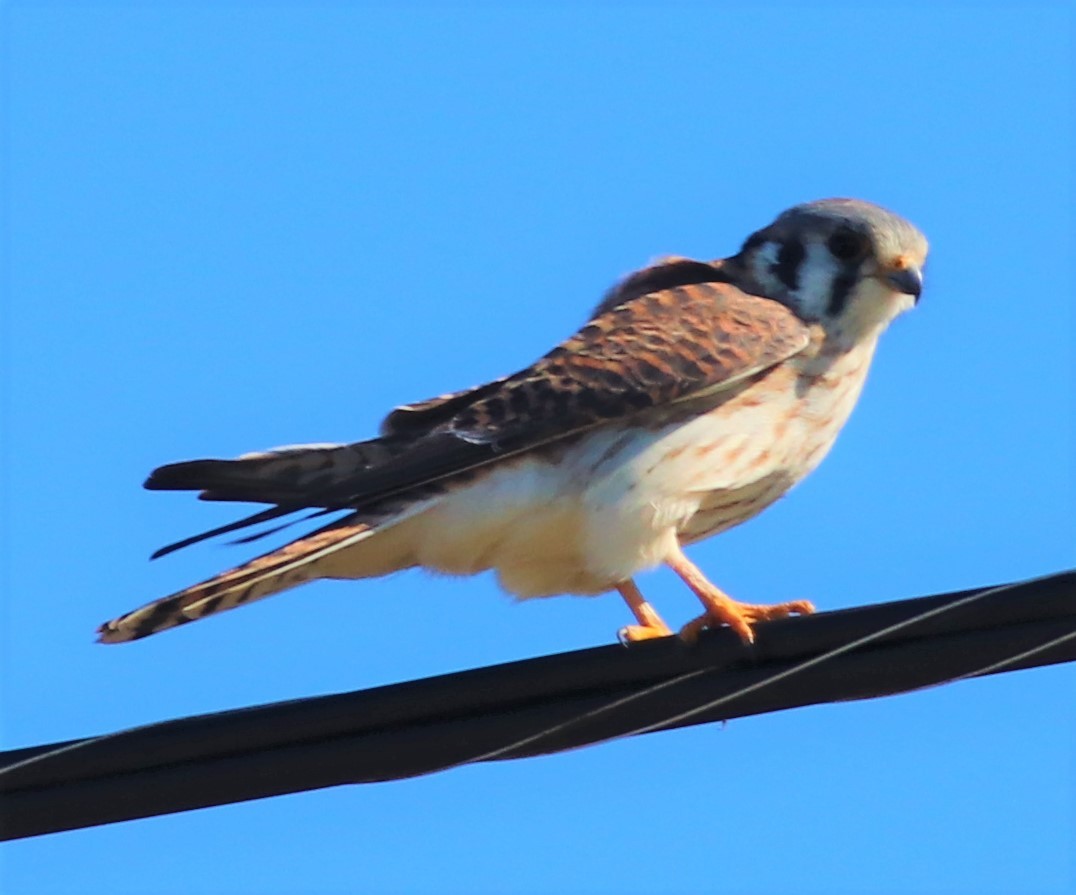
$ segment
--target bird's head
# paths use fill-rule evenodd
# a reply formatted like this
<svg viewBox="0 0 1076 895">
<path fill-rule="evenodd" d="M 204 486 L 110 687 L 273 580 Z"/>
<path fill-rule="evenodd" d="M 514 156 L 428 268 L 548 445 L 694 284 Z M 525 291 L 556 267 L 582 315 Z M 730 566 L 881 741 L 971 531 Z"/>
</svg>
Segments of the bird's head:
<svg viewBox="0 0 1076 895">
<path fill-rule="evenodd" d="M 798 205 L 781 214 L 773 223 L 749 237 L 738 255 L 728 262 L 745 280 L 738 284 L 750 292 L 777 300 L 791 307 L 805 320 L 819 323 L 838 341 L 850 344 L 876 336 L 896 315 L 912 307 L 919 298 L 928 244 L 922 233 L 908 221 L 872 203 L 853 199 L 827 199 Z"/>
</svg>

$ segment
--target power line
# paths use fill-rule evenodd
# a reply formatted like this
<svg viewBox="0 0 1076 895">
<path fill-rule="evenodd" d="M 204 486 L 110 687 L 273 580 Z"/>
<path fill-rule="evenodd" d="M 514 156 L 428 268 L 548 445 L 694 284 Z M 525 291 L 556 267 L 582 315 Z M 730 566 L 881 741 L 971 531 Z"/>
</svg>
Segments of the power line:
<svg viewBox="0 0 1076 895">
<path fill-rule="evenodd" d="M 1076 660 L 1076 570 L 1035 580 L 778 621 L 759 626 L 756 644 L 747 648 L 727 629 L 706 632 L 693 647 L 673 638 L 566 653 L 365 690 L 167 721 L 102 736 L 0 753 L 0 838 L 10 839 L 343 784 L 400 779 L 470 763 L 545 754 L 620 737 L 820 703 L 888 695 L 973 676 Z"/>
</svg>

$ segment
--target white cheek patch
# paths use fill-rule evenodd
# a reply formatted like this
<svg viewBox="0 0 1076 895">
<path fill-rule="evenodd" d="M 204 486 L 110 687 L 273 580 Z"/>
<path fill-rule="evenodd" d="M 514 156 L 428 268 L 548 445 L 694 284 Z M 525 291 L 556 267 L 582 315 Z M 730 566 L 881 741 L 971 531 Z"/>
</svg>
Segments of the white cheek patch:
<svg viewBox="0 0 1076 895">
<path fill-rule="evenodd" d="M 826 246 L 818 243 L 810 242 L 806 246 L 806 256 L 800 266 L 798 288 L 795 294 L 796 302 L 804 315 L 818 320 L 826 314 L 834 282 L 840 271 L 838 263 Z"/>
<path fill-rule="evenodd" d="M 765 262 L 767 267 L 777 263 L 779 254 L 781 249 L 781 243 L 770 241 L 765 243 L 757 250 L 757 257 L 761 260 Z"/>
<path fill-rule="evenodd" d="M 779 296 L 788 291 L 785 286 L 773 272 L 774 267 L 778 264 L 778 260 L 781 249 L 781 244 L 777 242 L 766 242 L 756 250 L 754 257 L 754 273 L 756 281 L 762 286 L 769 296 Z"/>
</svg>

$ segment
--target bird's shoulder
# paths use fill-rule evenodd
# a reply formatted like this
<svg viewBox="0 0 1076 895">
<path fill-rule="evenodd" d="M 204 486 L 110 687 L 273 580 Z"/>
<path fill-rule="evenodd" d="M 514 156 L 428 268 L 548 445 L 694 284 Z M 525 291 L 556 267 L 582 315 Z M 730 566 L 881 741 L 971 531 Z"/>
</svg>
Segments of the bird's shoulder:
<svg viewBox="0 0 1076 895">
<path fill-rule="evenodd" d="M 518 427 L 570 430 L 692 396 L 701 390 L 712 390 L 759 372 L 804 349 L 811 342 L 811 328 L 782 303 L 745 292 L 729 281 L 721 263 L 677 258 L 664 261 L 630 275 L 610 291 L 585 325 L 527 368 L 486 384 L 393 409 L 382 425 L 382 433 L 418 435 L 444 429 L 465 440 L 482 441 L 495 439 Z"/>
</svg>

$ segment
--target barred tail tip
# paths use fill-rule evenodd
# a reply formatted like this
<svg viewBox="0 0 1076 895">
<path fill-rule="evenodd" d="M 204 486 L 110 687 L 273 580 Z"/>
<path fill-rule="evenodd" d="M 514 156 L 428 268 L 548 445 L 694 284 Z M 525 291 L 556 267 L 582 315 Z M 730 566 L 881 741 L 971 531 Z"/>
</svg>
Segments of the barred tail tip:
<svg viewBox="0 0 1076 895">
<path fill-rule="evenodd" d="M 138 639 L 221 612 L 230 610 L 292 588 L 318 577 L 316 563 L 327 556 L 370 537 L 375 530 L 366 522 L 341 520 L 237 567 L 173 594 L 156 600 L 101 625 L 97 631 L 99 643 L 119 643 Z"/>
<path fill-rule="evenodd" d="M 123 642 L 130 638 L 121 631 L 117 625 L 117 619 L 100 624 L 96 631 L 96 643 L 109 644 Z"/>
<path fill-rule="evenodd" d="M 161 631 L 197 620 L 198 616 L 193 616 L 184 612 L 181 602 L 173 598 L 166 598 L 103 623 L 97 629 L 97 642 L 104 644 L 122 643 L 144 638 Z"/>
</svg>

